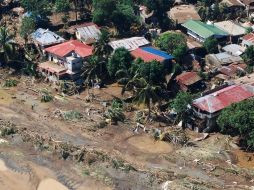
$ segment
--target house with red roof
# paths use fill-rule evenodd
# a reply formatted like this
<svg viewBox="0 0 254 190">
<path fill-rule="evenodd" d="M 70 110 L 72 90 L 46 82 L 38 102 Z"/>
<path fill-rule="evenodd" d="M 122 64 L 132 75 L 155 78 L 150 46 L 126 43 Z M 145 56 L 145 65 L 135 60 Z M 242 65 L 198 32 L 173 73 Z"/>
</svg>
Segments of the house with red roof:
<svg viewBox="0 0 254 190">
<path fill-rule="evenodd" d="M 219 87 L 219 89 L 215 89 L 207 93 L 203 96 L 194 100 L 192 103 L 192 109 L 193 113 L 190 121 L 188 122 L 187 126 L 193 129 L 198 132 L 207 132 L 214 128 L 216 125 L 216 120 L 222 110 L 234 103 L 237 103 L 245 100 L 254 97 L 254 84 L 233 84 L 235 85 L 225 86 Z"/>
<path fill-rule="evenodd" d="M 243 36 L 242 41 L 242 46 L 244 47 L 248 47 L 254 45 L 254 33 L 248 33 L 250 34 L 245 34 L 247 35 Z"/>
<path fill-rule="evenodd" d="M 38 67 L 40 72 L 51 81 L 56 81 L 62 79 L 70 79 L 74 80 L 78 78 L 82 67 L 83 65 L 86 61 L 92 54 L 93 48 L 77 40 L 70 40 L 68 41 L 45 49 L 45 50 L 48 60 L 47 62 L 41 63 Z"/>
<path fill-rule="evenodd" d="M 176 77 L 176 83 L 180 89 L 181 90 L 186 92 L 189 91 L 191 92 L 198 91 L 204 88 L 205 86 L 201 77 L 199 76 L 197 72 L 184 72 L 182 73 Z"/>
</svg>

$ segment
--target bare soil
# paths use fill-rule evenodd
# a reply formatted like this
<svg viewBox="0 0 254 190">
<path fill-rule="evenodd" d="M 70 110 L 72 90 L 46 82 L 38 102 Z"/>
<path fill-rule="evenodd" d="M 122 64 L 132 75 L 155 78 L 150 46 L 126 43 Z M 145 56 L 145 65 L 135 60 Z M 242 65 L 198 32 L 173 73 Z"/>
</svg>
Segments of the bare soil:
<svg viewBox="0 0 254 190">
<path fill-rule="evenodd" d="M 0 121 L 9 121 L 16 125 L 19 132 L 2 138 L 8 142 L 0 141 L 0 184 L 4 189 L 23 190 L 37 189 L 42 190 L 51 188 L 83 190 L 104 189 L 178 189 L 251 189 L 254 185 L 253 181 L 254 177 L 252 166 L 252 158 L 244 161 L 251 164 L 242 164 L 246 157 L 245 153 L 237 148 L 233 138 L 219 134 L 211 134 L 206 140 L 195 142 L 192 146 L 180 147 L 164 142 L 155 141 L 151 135 L 144 132 L 134 133 L 133 128 L 137 125 L 134 121 L 134 111 L 126 112 L 127 118 L 126 122 L 115 125 L 108 125 L 104 128 L 95 127 L 103 120 L 103 112 L 107 109 L 102 103 L 121 96 L 121 88 L 116 85 L 110 86 L 104 89 L 94 89 L 95 98 L 93 102 L 86 102 L 87 91 L 71 97 L 64 97 L 55 92 L 53 86 L 24 76 L 18 78 L 18 87 L 6 88 L 0 87 Z M 64 161 L 61 151 L 58 151 L 59 146 L 53 147 L 46 138 L 56 143 L 66 143 L 70 146 L 77 147 L 83 147 L 85 151 L 84 159 L 79 162 L 73 154 Z M 84 116 L 80 121 L 66 121 L 57 114 L 57 110 L 65 111 L 74 110 L 79 112 Z M 36 91 L 47 87 L 55 96 L 54 101 L 47 103 L 42 103 L 39 95 Z M 5 78 L 10 77 L 7 71 L 1 70 L 1 85 Z M 192 141 L 198 136 L 195 132 L 187 131 Z M 151 127 L 159 125 L 156 123 L 150 123 Z"/>
</svg>

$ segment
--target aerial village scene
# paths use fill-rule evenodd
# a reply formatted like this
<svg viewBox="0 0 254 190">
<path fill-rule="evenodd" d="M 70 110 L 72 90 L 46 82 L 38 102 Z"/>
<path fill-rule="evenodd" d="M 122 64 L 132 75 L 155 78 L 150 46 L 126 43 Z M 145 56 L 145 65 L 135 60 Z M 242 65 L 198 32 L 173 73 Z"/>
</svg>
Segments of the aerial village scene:
<svg viewBox="0 0 254 190">
<path fill-rule="evenodd" d="M 0 0 L 0 190 L 223 190 L 254 190 L 254 0 Z"/>
</svg>

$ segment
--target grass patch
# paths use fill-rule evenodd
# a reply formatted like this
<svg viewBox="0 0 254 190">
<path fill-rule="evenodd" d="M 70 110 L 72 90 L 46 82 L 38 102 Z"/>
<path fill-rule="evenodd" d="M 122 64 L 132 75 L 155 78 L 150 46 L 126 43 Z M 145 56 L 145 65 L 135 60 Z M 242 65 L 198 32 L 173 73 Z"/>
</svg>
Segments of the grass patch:
<svg viewBox="0 0 254 190">
<path fill-rule="evenodd" d="M 67 111 L 63 113 L 63 116 L 64 120 L 71 121 L 75 121 L 80 120 L 84 117 L 83 116 L 80 112 L 73 110 L 69 110 L 71 111 Z"/>
<path fill-rule="evenodd" d="M 54 97 L 53 96 L 47 89 L 43 89 L 40 91 L 41 97 L 41 102 L 46 102 L 44 103 L 52 101 Z"/>
<path fill-rule="evenodd" d="M 6 79 L 3 85 L 5 87 L 13 87 L 17 86 L 18 82 L 17 80 L 13 79 Z"/>
</svg>

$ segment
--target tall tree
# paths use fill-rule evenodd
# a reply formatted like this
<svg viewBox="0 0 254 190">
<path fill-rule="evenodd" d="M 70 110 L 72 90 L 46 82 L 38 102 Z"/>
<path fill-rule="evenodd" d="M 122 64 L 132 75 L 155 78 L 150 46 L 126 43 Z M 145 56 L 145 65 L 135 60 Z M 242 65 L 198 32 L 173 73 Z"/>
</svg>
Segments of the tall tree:
<svg viewBox="0 0 254 190">
<path fill-rule="evenodd" d="M 132 60 L 133 62 L 133 58 L 132 56 L 128 50 L 124 48 L 117 48 L 114 53 L 110 59 L 109 60 L 107 66 L 108 71 L 112 79 L 115 79 L 116 75 L 116 73 L 120 70 L 128 70 L 131 66 Z"/>
<path fill-rule="evenodd" d="M 46 19 L 48 15 L 50 12 L 50 1 L 48 0 L 21 0 L 20 2 L 22 6 L 23 7 L 27 10 L 26 11 L 30 12 L 34 18 L 38 17 L 39 15 L 42 19 Z"/>
<path fill-rule="evenodd" d="M 212 37 L 211 37 L 207 39 L 206 39 L 203 45 L 203 46 L 206 50 L 208 53 L 218 53 L 218 44 L 219 44 L 218 40 Z"/>
<path fill-rule="evenodd" d="M 25 39 L 25 43 L 28 39 L 28 37 L 35 29 L 36 24 L 34 19 L 31 17 L 24 17 L 22 20 L 21 26 L 20 29 L 20 36 Z"/>
<path fill-rule="evenodd" d="M 63 15 L 62 20 L 65 25 L 65 27 L 66 27 L 68 23 L 69 16 L 70 6 L 71 8 L 69 0 L 56 0 L 55 3 L 55 7 L 57 12 L 63 13 Z"/>
<path fill-rule="evenodd" d="M 231 134 L 235 134 L 240 135 L 240 138 L 246 143 L 248 147 L 254 148 L 254 131 L 253 127 L 254 119 L 254 100 L 250 99 L 239 103 L 233 104 L 227 108 L 222 111 L 217 120 L 217 122 L 219 126 L 222 131 Z"/>
<path fill-rule="evenodd" d="M 122 94 L 123 93 L 127 90 L 132 90 L 133 92 L 133 97 L 134 95 L 133 102 L 136 103 L 138 105 L 145 105 L 148 109 L 148 120 L 151 116 L 151 105 L 154 104 L 160 100 L 160 98 L 159 93 L 161 89 L 160 86 L 153 85 L 148 82 L 143 78 L 139 78 L 135 77 L 127 83 L 123 88 Z"/>
<path fill-rule="evenodd" d="M 132 1 L 128 0 L 93 0 L 93 9 L 94 7 L 93 14 L 93 21 L 98 24 L 109 25 L 113 23 L 116 28 L 121 32 L 129 31 L 131 24 L 132 24 L 138 21 L 137 17 L 135 15 Z"/>
<path fill-rule="evenodd" d="M 109 44 L 110 41 L 109 36 L 109 32 L 107 30 L 103 29 L 101 31 L 101 35 L 100 35 L 98 40 L 94 43 L 94 49 L 93 51 L 94 55 L 98 56 L 99 57 L 107 60 L 109 56 L 113 50 L 111 46 Z"/>
<path fill-rule="evenodd" d="M 155 41 L 155 45 L 162 50 L 167 52 L 173 55 L 179 61 L 181 61 L 181 59 L 186 52 L 187 50 L 187 41 L 184 36 L 180 33 L 174 32 L 165 32 Z"/>
<path fill-rule="evenodd" d="M 177 113 L 178 114 L 178 118 L 176 119 L 181 119 L 185 120 L 187 118 L 186 115 L 187 111 L 187 107 L 190 103 L 191 104 L 193 97 L 190 93 L 186 92 L 179 92 L 176 97 L 173 101 L 172 106 Z"/>
</svg>

